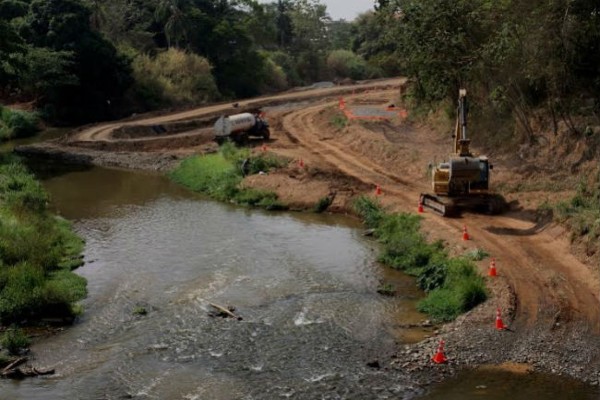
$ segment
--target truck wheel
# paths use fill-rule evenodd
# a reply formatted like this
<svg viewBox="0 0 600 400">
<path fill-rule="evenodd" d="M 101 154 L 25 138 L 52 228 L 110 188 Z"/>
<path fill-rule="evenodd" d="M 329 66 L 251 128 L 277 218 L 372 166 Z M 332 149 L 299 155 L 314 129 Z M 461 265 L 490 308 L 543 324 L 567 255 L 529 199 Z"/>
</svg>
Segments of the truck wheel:
<svg viewBox="0 0 600 400">
<path fill-rule="evenodd" d="M 241 146 L 246 145 L 248 142 L 249 138 L 247 133 L 243 133 L 238 135 L 235 137 L 235 143 Z"/>
<path fill-rule="evenodd" d="M 268 129 L 264 129 L 262 133 L 263 140 L 267 141 L 268 139 L 269 141 L 270 135 L 270 130 Z"/>
</svg>

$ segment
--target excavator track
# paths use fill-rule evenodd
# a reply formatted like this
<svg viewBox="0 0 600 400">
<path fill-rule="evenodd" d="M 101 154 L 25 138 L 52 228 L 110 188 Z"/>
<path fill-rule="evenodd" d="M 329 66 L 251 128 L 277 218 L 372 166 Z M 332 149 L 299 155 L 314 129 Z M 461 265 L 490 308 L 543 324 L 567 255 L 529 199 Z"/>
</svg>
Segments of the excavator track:
<svg viewBox="0 0 600 400">
<path fill-rule="evenodd" d="M 469 196 L 450 198 L 442 198 L 431 194 L 421 193 L 419 201 L 424 207 L 443 217 L 456 217 L 460 215 L 462 211 L 467 211 L 492 215 L 500 214 L 509 208 L 502 196 L 495 194 L 478 194 Z"/>
<path fill-rule="evenodd" d="M 443 202 L 436 196 L 424 193 L 421 193 L 420 198 L 420 202 L 424 207 L 433 211 L 441 216 L 449 216 L 451 207 L 447 204 Z"/>
</svg>

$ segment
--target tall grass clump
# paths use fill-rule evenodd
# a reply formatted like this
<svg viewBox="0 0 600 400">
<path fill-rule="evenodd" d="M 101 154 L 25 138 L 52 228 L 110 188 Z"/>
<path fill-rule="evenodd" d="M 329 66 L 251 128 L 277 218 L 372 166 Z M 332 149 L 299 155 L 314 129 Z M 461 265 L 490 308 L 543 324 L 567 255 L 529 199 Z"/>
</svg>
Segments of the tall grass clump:
<svg viewBox="0 0 600 400">
<path fill-rule="evenodd" d="M 426 292 L 427 296 L 417 306 L 419 310 L 426 313 L 438 321 L 450 321 L 486 300 L 487 295 L 483 278 L 477 273 L 475 265 L 466 258 L 450 258 L 441 242 L 428 243 L 420 230 L 420 219 L 418 215 L 403 213 L 387 213 L 378 202 L 364 196 L 355 201 L 355 209 L 368 227 L 374 229 L 374 235 L 383 246 L 379 258 L 382 263 L 416 277 L 418 286 Z"/>
<path fill-rule="evenodd" d="M 80 256 L 84 245 L 82 240 L 74 234 L 69 223 L 65 220 L 52 215 L 46 209 L 48 198 L 41 186 L 18 161 L 9 156 L 0 155 L 0 325 L 37 319 L 49 316 L 71 319 L 74 315 L 75 302 L 86 296 L 86 280 L 70 271 L 83 263 Z"/>
<path fill-rule="evenodd" d="M 217 200 L 233 202 L 237 204 L 259 207 L 269 209 L 282 209 L 286 207 L 278 201 L 277 195 L 271 192 L 248 188 L 242 188 L 240 185 L 245 175 L 257 173 L 261 171 L 266 172 L 270 169 L 283 165 L 283 161 L 272 155 L 265 155 L 251 156 L 249 149 L 237 149 L 234 144 L 227 142 L 220 147 L 219 153 L 191 157 L 184 160 L 170 175 L 173 180 L 195 191 L 204 193 Z"/>
<path fill-rule="evenodd" d="M 19 138 L 28 137 L 33 135 L 39 131 L 39 119 L 38 114 L 20 110 L 12 110 L 8 108 L 0 106 L 0 141 L 4 141 Z"/>
</svg>

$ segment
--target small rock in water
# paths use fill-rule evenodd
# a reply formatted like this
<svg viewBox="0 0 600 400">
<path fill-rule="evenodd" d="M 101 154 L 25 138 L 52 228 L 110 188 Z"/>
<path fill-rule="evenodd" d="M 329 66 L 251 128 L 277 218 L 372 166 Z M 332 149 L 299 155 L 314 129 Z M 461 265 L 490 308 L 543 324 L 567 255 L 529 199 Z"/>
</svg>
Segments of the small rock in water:
<svg viewBox="0 0 600 400">
<path fill-rule="evenodd" d="M 487 389 L 487 386 L 485 385 L 479 385 L 475 387 L 477 388 L 475 389 Z"/>
</svg>

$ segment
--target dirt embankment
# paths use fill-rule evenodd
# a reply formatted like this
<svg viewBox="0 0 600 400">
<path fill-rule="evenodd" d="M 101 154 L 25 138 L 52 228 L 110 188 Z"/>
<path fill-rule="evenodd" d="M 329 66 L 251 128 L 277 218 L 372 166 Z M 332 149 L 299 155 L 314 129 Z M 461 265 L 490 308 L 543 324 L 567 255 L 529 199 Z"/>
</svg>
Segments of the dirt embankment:
<svg viewBox="0 0 600 400">
<path fill-rule="evenodd" d="M 481 248 L 497 259 L 499 277 L 487 279 L 491 295 L 490 300 L 453 322 L 440 328 L 436 336 L 416 345 L 407 346 L 387 360 L 388 367 L 401 369 L 425 384 L 449 374 L 462 367 L 486 364 L 523 363 L 540 370 L 573 376 L 595 384 L 600 381 L 600 359 L 593 350 L 600 344 L 599 282 L 597 265 L 591 265 L 584 255 L 573 254 L 566 232 L 549 221 L 536 218 L 535 207 L 546 198 L 568 193 L 531 192 L 507 195 L 512 202 L 510 211 L 500 216 L 488 216 L 464 213 L 460 218 L 447 219 L 428 213 L 424 214 L 423 227 L 431 239 L 442 239 L 454 255 Z M 347 212 L 351 199 L 360 194 L 373 194 L 376 186 L 381 187 L 380 201 L 392 210 L 416 212 L 419 193 L 428 191 L 427 164 L 443 159 L 451 147 L 451 137 L 443 137 L 429 128 L 409 123 L 401 113 L 389 120 L 361 120 L 346 122 L 338 109 L 339 96 L 343 94 L 346 107 L 362 104 L 383 108 L 398 101 L 401 79 L 362 85 L 285 94 L 242 104 L 250 107 L 284 104 L 295 101 L 311 102 L 298 107 L 293 105 L 274 107 L 266 112 L 273 132 L 265 150 L 293 159 L 287 168 L 267 174 L 248 177 L 243 184 L 275 191 L 283 201 L 297 208 L 311 208 L 322 198 L 336 193 L 330 211 Z M 167 137 L 156 135 L 114 138 L 112 132 L 130 125 L 152 126 L 235 111 L 229 104 L 213 106 L 171 115 L 101 125 L 77 132 L 62 140 L 19 150 L 51 153 L 58 157 L 82 157 L 84 162 L 138 168 L 169 169 L 182 157 L 199 152 L 215 151 L 208 131 L 200 129 L 196 132 L 176 133 Z M 526 162 L 510 155 L 490 154 L 495 167 L 492 175 L 493 185 L 506 188 L 526 181 Z M 444 338 L 450 364 L 435 367 L 430 360 L 440 339 Z M 497 331 L 494 324 L 498 307 L 511 330 Z M 461 240 L 462 228 L 466 225 L 472 238 L 469 242 Z M 488 260 L 480 262 L 481 273 L 487 275 Z M 262 140 L 252 143 L 256 151 L 264 151 Z"/>
</svg>

